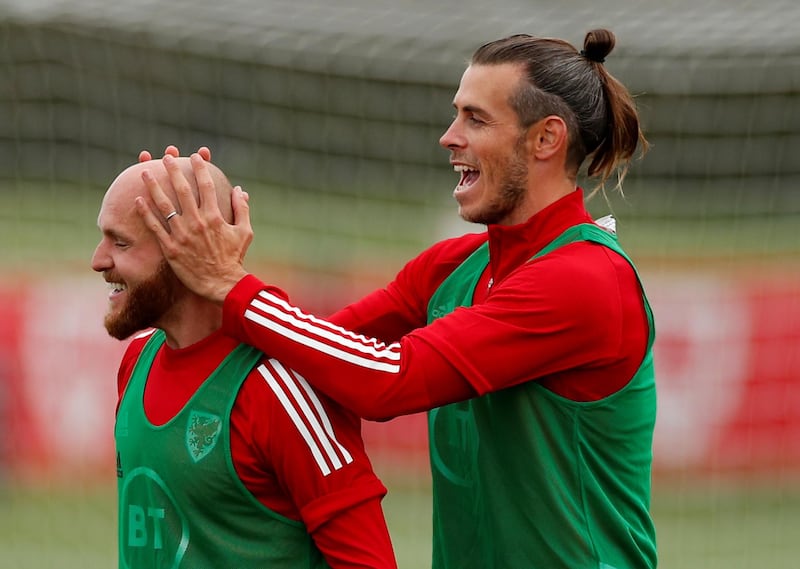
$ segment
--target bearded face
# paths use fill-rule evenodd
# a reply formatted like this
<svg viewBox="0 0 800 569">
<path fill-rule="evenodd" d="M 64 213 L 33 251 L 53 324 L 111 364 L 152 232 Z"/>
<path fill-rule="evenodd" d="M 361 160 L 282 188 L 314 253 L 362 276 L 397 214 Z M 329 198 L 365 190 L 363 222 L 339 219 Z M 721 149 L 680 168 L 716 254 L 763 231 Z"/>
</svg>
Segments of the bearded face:
<svg viewBox="0 0 800 569">
<path fill-rule="evenodd" d="M 157 326 L 164 316 L 175 304 L 184 289 L 177 277 L 166 261 L 162 261 L 153 275 L 135 284 L 128 284 L 125 290 L 126 298 L 123 305 L 117 310 L 109 311 L 105 317 L 104 324 L 110 336 L 119 340 L 125 339 L 137 332 L 147 328 Z M 108 282 L 113 282 L 117 279 L 107 277 Z"/>
<path fill-rule="evenodd" d="M 528 170 L 525 152 L 524 140 L 520 139 L 509 157 L 501 162 L 492 162 L 491 165 L 497 173 L 497 181 L 495 193 L 489 193 L 481 207 L 476 207 L 471 210 L 464 208 L 461 212 L 462 217 L 467 221 L 487 225 L 501 223 L 510 217 L 520 205 L 526 195 L 528 180 Z"/>
</svg>

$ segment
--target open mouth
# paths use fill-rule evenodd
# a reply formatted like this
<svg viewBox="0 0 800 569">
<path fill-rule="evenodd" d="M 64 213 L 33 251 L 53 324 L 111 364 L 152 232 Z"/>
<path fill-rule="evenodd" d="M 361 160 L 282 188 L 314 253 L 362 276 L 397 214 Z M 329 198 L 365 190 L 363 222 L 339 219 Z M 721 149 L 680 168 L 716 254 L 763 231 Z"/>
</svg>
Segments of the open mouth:
<svg viewBox="0 0 800 569">
<path fill-rule="evenodd" d="M 109 298 L 113 298 L 118 296 L 123 293 L 127 290 L 127 285 L 123 283 L 115 282 L 108 282 L 109 294 Z"/>
<path fill-rule="evenodd" d="M 454 171 L 459 172 L 461 176 L 455 191 L 460 191 L 468 188 L 476 182 L 480 176 L 480 171 L 469 166 L 463 165 L 454 165 Z"/>
</svg>

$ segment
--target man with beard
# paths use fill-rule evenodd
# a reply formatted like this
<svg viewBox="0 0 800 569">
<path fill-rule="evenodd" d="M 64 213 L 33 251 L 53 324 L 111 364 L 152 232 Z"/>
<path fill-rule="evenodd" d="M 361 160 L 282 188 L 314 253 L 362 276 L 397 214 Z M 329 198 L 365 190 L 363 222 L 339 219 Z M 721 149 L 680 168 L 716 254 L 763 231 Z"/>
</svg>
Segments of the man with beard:
<svg viewBox="0 0 800 569">
<path fill-rule="evenodd" d="M 473 55 L 454 98 L 455 118 L 440 140 L 460 178 L 454 192 L 461 218 L 488 226 L 486 231 L 439 242 L 408 263 L 390 284 L 322 321 L 287 302 L 283 292 L 247 273 L 240 262 L 252 237 L 246 196 L 238 191 L 233 200 L 237 223 L 225 224 L 210 199 L 198 208 L 188 197 L 187 182 L 169 154 L 163 160 L 185 214 L 168 234 L 142 202 L 137 209 L 160 242 L 170 264 L 191 289 L 224 307 L 224 330 L 248 345 L 266 348 L 305 375 L 322 392 L 366 418 L 381 419 L 428 409 L 433 493 L 433 569 L 472 567 L 634 569 L 656 567 L 655 530 L 649 513 L 652 442 L 656 408 L 653 360 L 654 320 L 635 269 L 613 233 L 592 221 L 576 179 L 581 168 L 601 184 L 616 174 L 620 182 L 638 146 L 647 147 L 629 91 L 602 66 L 616 41 L 610 30 L 589 31 L 580 52 L 565 41 L 518 34 L 482 45 Z M 208 184 L 207 149 L 193 156 L 194 176 Z M 162 215 L 172 208 L 158 183 L 148 183 L 150 194 Z"/>
<path fill-rule="evenodd" d="M 126 568 L 202 568 L 396 568 L 396 563 L 380 503 L 386 491 L 372 470 L 360 437 L 360 419 L 313 390 L 302 376 L 261 352 L 225 335 L 221 330 L 222 308 L 186 289 L 163 258 L 159 244 L 136 213 L 134 201 L 147 194 L 145 180 L 166 182 L 167 173 L 159 161 L 131 166 L 114 179 L 103 200 L 97 222 L 103 236 L 92 257 L 92 269 L 101 273 L 111 288 L 105 325 L 110 335 L 120 340 L 147 329 L 132 340 L 123 358 L 118 375 L 119 399 L 115 431 L 119 496 L 119 566 Z M 232 223 L 230 183 L 216 167 L 208 165 L 215 188 L 206 195 L 221 207 L 221 217 Z M 159 219 L 165 230 L 178 214 L 176 210 Z M 190 176 L 189 159 L 181 159 L 176 166 Z"/>
</svg>

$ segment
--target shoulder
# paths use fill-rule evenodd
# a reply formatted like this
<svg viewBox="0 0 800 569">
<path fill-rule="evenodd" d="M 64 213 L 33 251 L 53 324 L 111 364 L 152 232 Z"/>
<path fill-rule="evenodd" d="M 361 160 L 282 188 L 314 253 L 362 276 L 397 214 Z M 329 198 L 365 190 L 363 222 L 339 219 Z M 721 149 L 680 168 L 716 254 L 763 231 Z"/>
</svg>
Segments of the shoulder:
<svg viewBox="0 0 800 569">
<path fill-rule="evenodd" d="M 625 258 L 606 246 L 593 242 L 581 241 L 565 245 L 543 256 L 531 260 L 523 265 L 501 284 L 494 293 L 506 292 L 508 298 L 517 302 L 530 303 L 556 311 L 564 317 L 569 314 L 582 319 L 593 319 L 598 324 L 617 319 L 623 311 L 640 309 L 641 290 L 635 269 Z"/>
<path fill-rule="evenodd" d="M 604 280 L 616 278 L 621 275 L 636 275 L 633 267 L 624 257 L 605 245 L 591 241 L 578 241 L 564 245 L 545 255 L 532 259 L 522 267 L 523 271 L 535 273 L 538 278 L 551 276 L 553 278 L 580 278 L 588 286 Z"/>
<path fill-rule="evenodd" d="M 252 441 L 265 461 L 270 462 L 281 477 L 298 476 L 296 468 L 309 468 L 304 476 L 312 478 L 325 477 L 342 469 L 359 471 L 370 468 L 361 436 L 361 422 L 359 417 L 317 391 L 299 374 L 276 360 L 265 358 L 252 371 L 243 384 L 235 404 L 235 413 L 247 423 L 240 426 L 245 437 Z"/>
<path fill-rule="evenodd" d="M 360 429 L 360 421 L 356 415 L 346 410 L 313 388 L 304 377 L 277 360 L 265 357 L 252 370 L 242 386 L 236 405 L 248 407 L 253 416 L 260 416 L 274 423 L 281 423 L 287 426 L 291 426 L 302 435 L 308 429 L 313 430 L 328 425 L 335 424 L 341 428 L 348 429 L 353 428 Z"/>
<path fill-rule="evenodd" d="M 620 294 L 622 290 L 628 290 L 638 282 L 635 270 L 625 258 L 606 246 L 590 241 L 579 241 L 564 245 L 542 256 L 531 259 L 521 265 L 493 288 L 492 297 L 505 293 L 509 297 L 521 302 L 543 302 L 550 306 L 559 305 L 565 308 L 571 307 L 578 311 L 607 309 Z"/>
</svg>

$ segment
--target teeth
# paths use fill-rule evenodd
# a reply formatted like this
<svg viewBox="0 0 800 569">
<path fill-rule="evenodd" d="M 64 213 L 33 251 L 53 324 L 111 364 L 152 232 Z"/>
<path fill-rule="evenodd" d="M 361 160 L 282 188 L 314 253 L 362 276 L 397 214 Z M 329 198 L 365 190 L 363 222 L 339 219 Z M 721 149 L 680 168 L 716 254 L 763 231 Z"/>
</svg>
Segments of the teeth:
<svg viewBox="0 0 800 569">
<path fill-rule="evenodd" d="M 121 283 L 117 283 L 109 282 L 108 285 L 109 289 L 110 289 L 115 292 L 120 292 L 126 290 L 127 286 L 125 284 Z"/>
<path fill-rule="evenodd" d="M 454 165 L 454 171 L 457 172 L 470 172 L 477 171 L 476 169 L 465 165 Z"/>
</svg>

